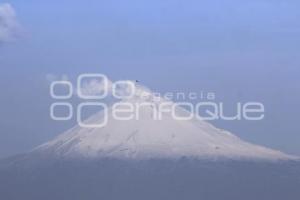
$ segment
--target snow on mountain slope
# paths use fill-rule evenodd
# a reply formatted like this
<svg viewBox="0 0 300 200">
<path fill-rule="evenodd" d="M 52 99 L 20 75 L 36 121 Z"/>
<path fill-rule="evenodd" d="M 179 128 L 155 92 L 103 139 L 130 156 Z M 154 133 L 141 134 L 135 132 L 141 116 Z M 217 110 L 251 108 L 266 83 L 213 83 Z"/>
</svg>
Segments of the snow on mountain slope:
<svg viewBox="0 0 300 200">
<path fill-rule="evenodd" d="M 156 110 L 159 105 L 169 101 L 162 99 L 158 100 L 151 91 L 142 86 L 137 86 L 134 97 L 121 101 L 133 104 L 145 104 L 139 108 L 139 120 L 134 119 L 123 121 L 115 119 L 112 115 L 112 107 L 109 108 L 108 117 L 108 124 L 101 128 L 84 128 L 77 126 L 64 133 L 53 140 L 42 145 L 33 150 L 33 152 L 40 153 L 50 153 L 60 157 L 106 158 L 105 157 L 124 159 L 139 159 L 162 158 L 172 158 L 189 157 L 203 159 L 216 159 L 220 158 L 231 159 L 247 159 L 282 160 L 295 159 L 295 157 L 267 148 L 249 143 L 244 141 L 227 131 L 221 130 L 202 120 L 194 119 L 182 121 L 174 119 L 171 114 L 166 112 L 162 114 L 162 120 L 154 120 L 153 116 Z M 91 123 L 103 122 L 103 112 L 100 112 L 88 118 L 86 122 Z M 176 112 L 178 116 L 186 116 L 189 112 L 182 108 L 176 106 Z"/>
</svg>

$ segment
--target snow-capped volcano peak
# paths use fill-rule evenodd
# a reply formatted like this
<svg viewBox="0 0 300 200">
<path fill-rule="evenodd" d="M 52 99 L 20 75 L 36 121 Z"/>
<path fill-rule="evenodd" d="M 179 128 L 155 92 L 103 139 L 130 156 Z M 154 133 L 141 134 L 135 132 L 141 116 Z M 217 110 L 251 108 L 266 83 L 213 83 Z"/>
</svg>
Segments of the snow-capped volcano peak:
<svg viewBox="0 0 300 200">
<path fill-rule="evenodd" d="M 44 153 L 42 152 L 51 153 L 57 156 L 66 157 L 104 158 L 106 157 L 124 159 L 174 158 L 189 157 L 203 159 L 215 159 L 219 158 L 232 159 L 254 159 L 277 160 L 293 159 L 295 158 L 284 153 L 246 142 L 227 131 L 221 130 L 204 121 L 194 118 L 187 120 L 179 120 L 175 119 L 170 112 L 163 112 L 159 114 L 158 110 L 162 104 L 167 104 L 172 107 L 174 103 L 167 100 L 158 98 L 146 87 L 134 83 L 136 87 L 134 95 L 121 101 L 127 105 L 132 104 L 134 108 L 130 119 L 124 120 L 116 119 L 113 113 L 115 104 L 109 108 L 106 117 L 103 111 L 96 114 L 87 119 L 86 123 L 101 123 L 107 116 L 107 125 L 100 128 L 85 128 L 76 126 L 59 136 L 53 140 L 42 145 L 33 150 L 33 152 Z M 176 116 L 185 117 L 189 115 L 190 112 L 180 107 L 175 107 Z M 127 113 L 126 117 L 130 117 Z M 136 105 L 139 105 L 137 110 Z"/>
</svg>

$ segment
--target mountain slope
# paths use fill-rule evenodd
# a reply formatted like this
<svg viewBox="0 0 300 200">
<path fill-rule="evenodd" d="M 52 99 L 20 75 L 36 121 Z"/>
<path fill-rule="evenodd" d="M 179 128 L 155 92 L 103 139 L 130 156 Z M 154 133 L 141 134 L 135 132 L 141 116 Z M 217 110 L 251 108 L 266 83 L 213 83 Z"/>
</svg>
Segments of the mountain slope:
<svg viewBox="0 0 300 200">
<path fill-rule="evenodd" d="M 195 118 L 188 120 L 177 120 L 172 117 L 171 112 L 163 112 L 161 116 L 161 120 L 155 120 L 154 117 L 157 113 L 160 106 L 164 104 L 174 105 L 174 103 L 163 99 L 159 99 L 148 89 L 137 84 L 135 94 L 132 98 L 122 100 L 122 103 L 130 104 L 135 106 L 140 105 L 137 112 L 139 116 L 138 120 L 134 118 L 126 121 L 115 119 L 112 114 L 112 106 L 108 111 L 108 124 L 101 128 L 84 128 L 77 126 L 73 128 L 51 141 L 40 146 L 33 150 L 33 153 L 48 153 L 61 157 L 107 158 L 105 157 L 125 159 L 173 158 L 188 157 L 206 159 L 217 159 L 221 158 L 230 159 L 252 159 L 275 160 L 284 160 L 295 159 L 295 157 L 284 154 L 284 153 L 246 142 L 234 135 L 226 131 L 218 129 L 206 122 Z M 85 123 L 101 123 L 104 118 L 104 112 L 102 111 L 87 119 Z M 175 112 L 177 116 L 183 117 L 189 115 L 188 111 L 180 107 L 176 107 Z"/>
<path fill-rule="evenodd" d="M 233 200 L 280 200 L 284 199 L 298 200 L 300 196 L 300 163 L 293 157 L 280 152 L 243 141 L 229 132 L 218 129 L 206 122 L 195 119 L 184 121 L 175 120 L 169 113 L 164 113 L 161 120 L 153 120 L 155 109 L 167 100 L 156 100 L 151 92 L 143 87 L 139 86 L 135 96 L 130 99 L 124 99 L 123 102 L 134 104 L 146 104 L 140 110 L 140 116 L 139 120 L 122 121 L 114 119 L 111 106 L 108 116 L 108 125 L 102 128 L 84 128 L 76 126 L 53 140 L 38 147 L 29 153 L 8 158 L 0 161 L 0 199 L 15 200 L 53 200 L 80 200 L 84 199 L 93 200 L 103 199 L 108 200 L 122 199 L 127 200 L 163 200 L 167 199 L 178 200 L 186 199 L 191 200 L 205 199 L 210 200 L 228 199 Z M 103 121 L 103 111 L 89 118 L 86 123 Z M 176 110 L 179 116 L 185 116 L 190 113 L 178 106 Z M 142 98 L 142 93 L 146 93 L 147 99 Z"/>
</svg>

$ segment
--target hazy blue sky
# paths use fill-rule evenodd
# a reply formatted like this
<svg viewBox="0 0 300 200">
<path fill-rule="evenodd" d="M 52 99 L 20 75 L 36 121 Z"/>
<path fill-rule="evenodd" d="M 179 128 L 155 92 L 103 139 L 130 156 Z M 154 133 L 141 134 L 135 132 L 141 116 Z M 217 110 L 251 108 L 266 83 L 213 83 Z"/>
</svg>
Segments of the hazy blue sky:
<svg viewBox="0 0 300 200">
<path fill-rule="evenodd" d="M 0 157 L 26 151 L 52 138 L 72 126 L 73 122 L 64 123 L 49 120 L 49 106 L 52 101 L 48 91 L 47 74 L 66 74 L 72 78 L 81 73 L 95 72 L 104 73 L 114 80 L 123 79 L 139 79 L 142 83 L 159 92 L 177 91 L 216 92 L 217 101 L 224 101 L 229 107 L 238 101 L 262 101 L 266 106 L 266 119 L 258 122 L 240 121 L 226 122 L 222 121 L 214 122 L 218 126 L 229 130 L 246 140 L 288 152 L 300 155 L 299 113 L 300 109 L 300 22 L 299 1 L 265 0 L 240 1 L 236 0 L 210 0 L 204 1 L 190 0 L 154 0 L 150 1 L 130 0 L 91 1 L 67 0 L 40 1 L 36 0 L 0 1 L 11 5 L 17 14 L 17 19 L 22 26 L 16 40 L 0 42 L 0 87 L 1 91 L 0 106 Z"/>
</svg>

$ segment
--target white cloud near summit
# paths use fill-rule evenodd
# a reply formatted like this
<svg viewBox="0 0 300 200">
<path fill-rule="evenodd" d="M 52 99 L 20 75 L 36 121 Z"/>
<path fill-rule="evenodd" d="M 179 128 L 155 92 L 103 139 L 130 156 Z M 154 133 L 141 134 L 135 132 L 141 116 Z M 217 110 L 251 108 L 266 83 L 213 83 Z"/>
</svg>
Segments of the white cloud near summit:
<svg viewBox="0 0 300 200">
<path fill-rule="evenodd" d="M 79 89 L 80 89 L 82 94 L 87 95 L 93 95 L 91 96 L 102 94 L 106 89 L 107 94 L 109 94 L 111 93 L 112 83 L 110 80 L 107 80 L 107 83 L 106 88 L 103 79 L 102 81 L 95 79 L 90 79 L 92 80 L 85 81 L 81 87 L 81 88 L 77 88 L 77 93 Z"/>
<path fill-rule="evenodd" d="M 16 13 L 14 9 L 10 4 L 6 3 L 2 4 L 0 4 L 0 44 L 6 42 L 8 42 L 14 40 L 17 36 L 20 30 L 20 26 L 17 20 Z"/>
<path fill-rule="evenodd" d="M 77 82 L 72 82 L 68 76 L 66 75 L 61 75 L 61 76 L 53 74 L 47 74 L 46 77 L 47 82 L 49 82 L 49 84 L 56 81 L 66 81 L 70 82 L 73 86 L 73 92 L 72 90 L 73 95 L 77 95 L 78 97 L 78 90 L 80 89 L 82 94 L 84 95 L 93 96 L 101 94 L 106 90 L 105 92 L 109 95 L 111 94 L 112 90 L 112 81 L 108 79 L 107 78 L 107 83 L 106 88 L 103 80 L 99 80 L 94 78 L 83 81 L 81 86 L 79 89 L 77 86 Z"/>
</svg>

